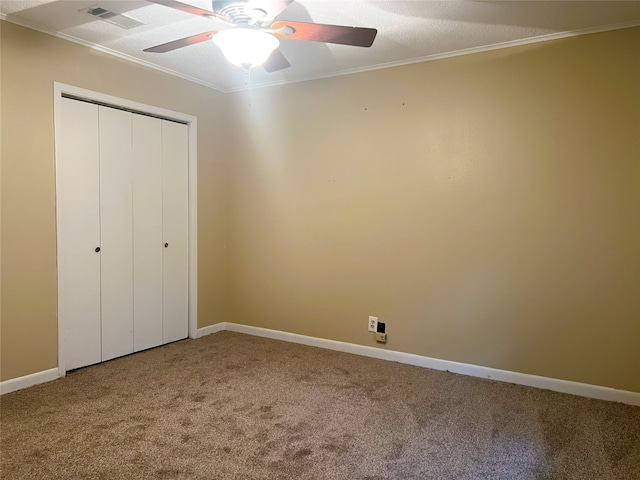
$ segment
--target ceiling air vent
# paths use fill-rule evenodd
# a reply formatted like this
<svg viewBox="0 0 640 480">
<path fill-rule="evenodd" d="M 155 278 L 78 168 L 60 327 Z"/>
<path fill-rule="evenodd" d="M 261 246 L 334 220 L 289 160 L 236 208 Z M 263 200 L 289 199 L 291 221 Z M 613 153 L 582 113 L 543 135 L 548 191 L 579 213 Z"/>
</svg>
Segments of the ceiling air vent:
<svg viewBox="0 0 640 480">
<path fill-rule="evenodd" d="M 113 12 L 99 6 L 94 5 L 94 6 L 81 10 L 81 11 L 124 29 L 131 29 L 140 26 L 145 25 L 144 23 L 122 14 Z"/>
</svg>

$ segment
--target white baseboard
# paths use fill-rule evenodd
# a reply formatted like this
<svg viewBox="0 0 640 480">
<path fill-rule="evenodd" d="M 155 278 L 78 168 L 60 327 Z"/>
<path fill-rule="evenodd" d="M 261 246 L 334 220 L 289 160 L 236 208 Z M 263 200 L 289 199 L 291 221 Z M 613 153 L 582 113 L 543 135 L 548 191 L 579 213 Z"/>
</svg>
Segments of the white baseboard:
<svg viewBox="0 0 640 480">
<path fill-rule="evenodd" d="M 54 368 L 1 382 L 0 383 L 0 395 L 12 392 L 57 379 L 64 376 L 64 371 L 62 371 L 58 368 Z M 196 338 L 197 338 L 218 332 L 225 329 L 226 323 L 221 323 L 197 329 Z"/>
<path fill-rule="evenodd" d="M 579 396 L 640 406 L 640 393 L 615 389 L 606 387 L 515 372 L 439 359 L 401 352 L 331 340 L 227 322 L 223 322 L 218 324 L 198 330 L 199 336 L 225 330 L 317 347 L 385 360 L 476 377 L 550 390 Z M 201 330 L 206 331 L 200 334 Z"/>
<path fill-rule="evenodd" d="M 59 378 L 59 372 L 58 368 L 51 369 L 20 377 L 1 382 L 0 383 L 0 395 L 8 393 L 33 386 L 42 383 L 48 382 Z"/>
<path fill-rule="evenodd" d="M 251 326 L 225 322 L 197 329 L 197 338 L 225 330 L 333 350 L 379 359 L 471 376 L 544 389 L 602 400 L 618 402 L 640 407 L 640 393 L 581 383 L 509 371 L 433 358 L 401 352 L 308 336 Z M 58 367 L 6 381 L 0 383 L 0 395 L 60 378 Z"/>
<path fill-rule="evenodd" d="M 212 334 L 226 329 L 227 322 L 222 322 L 220 323 L 200 328 L 197 329 L 196 339 L 198 338 Z"/>
</svg>

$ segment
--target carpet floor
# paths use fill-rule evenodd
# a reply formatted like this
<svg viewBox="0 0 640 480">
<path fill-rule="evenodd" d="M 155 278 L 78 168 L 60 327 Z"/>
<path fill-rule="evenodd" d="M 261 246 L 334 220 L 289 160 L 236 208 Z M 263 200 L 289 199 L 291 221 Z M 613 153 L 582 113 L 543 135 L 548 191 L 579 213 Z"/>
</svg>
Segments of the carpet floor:
<svg viewBox="0 0 640 480">
<path fill-rule="evenodd" d="M 485 380 L 236 333 L 222 332 L 195 340 L 186 340 L 69 373 L 66 378 L 1 396 L 0 475 L 5 479 L 515 479 L 606 479 L 640 480 L 640 408 Z"/>
</svg>

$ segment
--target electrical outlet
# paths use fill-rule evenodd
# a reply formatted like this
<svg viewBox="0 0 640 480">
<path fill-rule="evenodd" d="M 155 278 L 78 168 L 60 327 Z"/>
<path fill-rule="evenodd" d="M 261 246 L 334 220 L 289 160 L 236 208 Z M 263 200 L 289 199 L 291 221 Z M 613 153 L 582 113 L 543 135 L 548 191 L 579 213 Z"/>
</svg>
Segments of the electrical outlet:
<svg viewBox="0 0 640 480">
<path fill-rule="evenodd" d="M 373 332 L 375 333 L 377 331 L 378 317 L 373 316 L 369 316 L 368 325 L 368 330 L 369 332 Z"/>
</svg>

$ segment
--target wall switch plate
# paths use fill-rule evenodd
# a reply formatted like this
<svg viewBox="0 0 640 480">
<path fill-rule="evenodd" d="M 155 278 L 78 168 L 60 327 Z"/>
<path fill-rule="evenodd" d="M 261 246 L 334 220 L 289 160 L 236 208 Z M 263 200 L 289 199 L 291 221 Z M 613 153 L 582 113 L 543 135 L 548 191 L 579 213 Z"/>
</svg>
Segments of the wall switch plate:
<svg viewBox="0 0 640 480">
<path fill-rule="evenodd" d="M 386 333 L 386 324 L 383 322 L 378 321 L 377 323 L 376 330 L 377 333 Z"/>
<path fill-rule="evenodd" d="M 373 316 L 369 316 L 368 325 L 368 330 L 369 332 L 373 332 L 375 333 L 377 329 L 378 319 L 378 317 Z"/>
<path fill-rule="evenodd" d="M 375 336 L 376 342 L 381 343 L 386 343 L 387 335 L 386 333 L 375 333 Z"/>
</svg>

